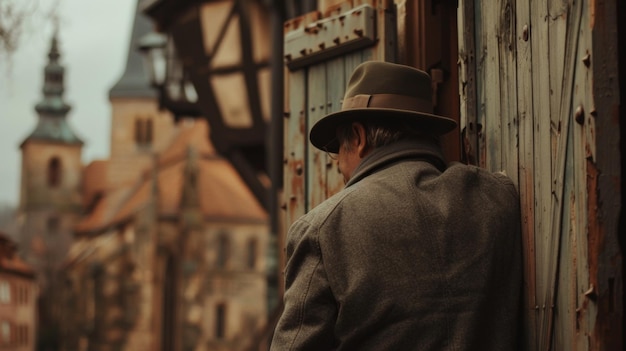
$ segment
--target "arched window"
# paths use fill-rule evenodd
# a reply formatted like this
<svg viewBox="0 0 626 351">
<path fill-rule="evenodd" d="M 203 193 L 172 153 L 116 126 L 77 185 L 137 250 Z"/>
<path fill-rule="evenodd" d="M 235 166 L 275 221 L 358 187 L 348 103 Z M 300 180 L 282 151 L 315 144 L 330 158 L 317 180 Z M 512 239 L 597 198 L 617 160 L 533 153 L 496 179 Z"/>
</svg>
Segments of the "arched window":
<svg viewBox="0 0 626 351">
<path fill-rule="evenodd" d="M 228 238 L 225 234 L 221 234 L 218 239 L 217 266 L 219 268 L 226 268 L 229 259 L 230 251 L 230 244 Z"/>
<path fill-rule="evenodd" d="M 47 177 L 49 187 L 56 187 L 60 185 L 61 181 L 61 177 L 62 167 L 60 159 L 58 157 L 54 157 L 50 159 L 48 164 Z"/>
<path fill-rule="evenodd" d="M 153 120 L 150 118 L 142 118 L 138 117 L 135 121 L 135 125 L 134 136 L 136 144 L 143 147 L 150 146 L 153 140 Z"/>
<path fill-rule="evenodd" d="M 247 267 L 250 269 L 255 269 L 256 265 L 257 257 L 258 241 L 254 238 L 250 239 L 249 240 L 247 246 Z"/>
</svg>

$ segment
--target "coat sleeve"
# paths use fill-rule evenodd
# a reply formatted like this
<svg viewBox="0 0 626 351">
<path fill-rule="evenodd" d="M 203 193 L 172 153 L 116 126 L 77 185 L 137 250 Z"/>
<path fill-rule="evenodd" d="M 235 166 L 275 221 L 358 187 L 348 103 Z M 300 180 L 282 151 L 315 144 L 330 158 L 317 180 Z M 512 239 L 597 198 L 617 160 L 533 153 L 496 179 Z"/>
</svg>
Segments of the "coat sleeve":
<svg viewBox="0 0 626 351">
<path fill-rule="evenodd" d="M 287 263 L 285 271 L 285 282 L 284 309 L 275 330 L 270 350 L 275 351 L 296 350 L 300 351 L 311 350 L 333 350 L 337 345 L 334 335 L 334 328 L 337 315 L 337 305 L 331 291 L 325 271 L 316 230 L 304 219 L 300 219 L 293 224 L 288 233 L 287 254 Z"/>
</svg>

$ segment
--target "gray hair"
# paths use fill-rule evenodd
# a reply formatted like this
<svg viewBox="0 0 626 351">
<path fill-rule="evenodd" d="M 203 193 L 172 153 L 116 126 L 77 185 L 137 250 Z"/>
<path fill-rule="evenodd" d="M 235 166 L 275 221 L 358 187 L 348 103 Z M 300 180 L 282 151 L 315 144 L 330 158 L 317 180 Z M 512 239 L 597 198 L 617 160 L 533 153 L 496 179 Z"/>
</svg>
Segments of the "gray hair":
<svg viewBox="0 0 626 351">
<path fill-rule="evenodd" d="M 363 124 L 366 136 L 366 144 L 368 147 L 377 148 L 402 140 L 412 139 L 425 140 L 440 145 L 440 141 L 438 136 L 430 134 L 414 124 L 401 121 L 391 121 L 365 120 L 363 121 L 355 121 Z M 337 129 L 337 138 L 340 144 L 340 148 L 351 151 L 351 146 L 349 142 L 356 136 L 352 128 L 352 122 L 340 125 Z"/>
</svg>

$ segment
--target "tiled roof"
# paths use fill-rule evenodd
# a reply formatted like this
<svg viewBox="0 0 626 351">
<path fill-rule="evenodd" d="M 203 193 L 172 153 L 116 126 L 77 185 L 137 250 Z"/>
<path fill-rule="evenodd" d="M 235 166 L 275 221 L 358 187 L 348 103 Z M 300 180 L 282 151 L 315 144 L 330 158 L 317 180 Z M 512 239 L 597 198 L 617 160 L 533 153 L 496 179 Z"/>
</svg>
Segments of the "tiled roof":
<svg viewBox="0 0 626 351">
<path fill-rule="evenodd" d="M 179 133 L 167 149 L 164 150 L 159 156 L 159 164 L 163 165 L 169 162 L 181 159 L 186 155 L 189 145 L 193 145 L 196 152 L 200 155 L 208 156 L 217 155 L 214 147 L 211 143 L 209 137 L 209 127 L 205 120 L 201 119 L 193 121 L 193 125 L 185 125 L 186 122 L 181 122 L 181 129 Z"/>
<path fill-rule="evenodd" d="M 90 163 L 84 168 L 83 175 L 83 183 L 82 187 L 83 197 L 83 206 L 90 206 L 94 200 L 96 196 L 104 194 L 108 188 L 107 179 L 107 170 L 109 162 L 108 160 L 95 160 Z"/>
<path fill-rule="evenodd" d="M 109 191 L 102 196 L 91 212 L 86 216 L 81 219 L 75 227 L 75 231 L 80 232 L 85 232 L 107 228 L 108 226 L 116 216 L 119 208 L 123 205 L 126 200 L 132 193 L 134 189 L 130 186 L 126 186 Z"/>
<path fill-rule="evenodd" d="M 80 145 L 84 144 L 82 140 L 73 131 L 65 118 L 57 117 L 40 117 L 34 131 L 21 143 L 22 147 L 27 141 L 38 140 L 56 142 L 65 144 Z"/>
<path fill-rule="evenodd" d="M 225 159 L 216 154 L 208 139 L 208 132 L 205 120 L 200 120 L 191 127 L 184 127 L 169 148 L 159 155 L 156 176 L 157 182 L 156 195 L 158 199 L 158 216 L 175 216 L 179 213 L 185 180 L 185 173 L 190 161 L 197 164 L 197 193 L 200 210 L 205 218 L 240 221 L 266 221 L 267 214 L 231 164 Z M 78 232 L 97 232 L 130 219 L 153 200 L 153 186 L 154 168 L 145 173 L 135 185 L 110 191 L 100 200 L 91 213 L 78 223 L 75 229 Z M 191 161 L 187 155 L 191 146 L 199 155 L 197 161 Z"/>
<path fill-rule="evenodd" d="M 0 272 L 6 272 L 15 273 L 32 277 L 34 276 L 34 270 L 16 254 L 16 247 L 14 242 L 4 233 L 0 232 Z"/>
</svg>

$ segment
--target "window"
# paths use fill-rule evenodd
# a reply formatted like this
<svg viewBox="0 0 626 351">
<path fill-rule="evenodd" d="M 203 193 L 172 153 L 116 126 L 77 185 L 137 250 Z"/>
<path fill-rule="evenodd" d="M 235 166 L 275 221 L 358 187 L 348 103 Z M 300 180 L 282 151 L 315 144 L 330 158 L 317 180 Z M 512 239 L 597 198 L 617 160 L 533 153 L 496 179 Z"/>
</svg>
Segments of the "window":
<svg viewBox="0 0 626 351">
<path fill-rule="evenodd" d="M 228 262 L 229 257 L 230 245 L 228 239 L 225 234 L 221 234 L 218 240 L 217 267 L 220 268 L 226 268 L 226 266 Z"/>
<path fill-rule="evenodd" d="M 222 339 L 225 337 L 226 317 L 226 307 L 224 303 L 221 303 L 216 306 L 215 335 L 217 339 Z"/>
<path fill-rule="evenodd" d="M 137 118 L 135 121 L 135 131 L 134 129 L 135 142 L 140 146 L 150 146 L 153 140 L 153 120 L 149 118 Z"/>
<path fill-rule="evenodd" d="M 11 301 L 11 287 L 8 281 L 0 281 L 0 303 L 10 303 Z"/>
<path fill-rule="evenodd" d="M 58 157 L 54 157 L 49 160 L 47 173 L 48 185 L 50 187 L 58 187 L 61 183 L 61 162 Z"/>
<path fill-rule="evenodd" d="M 256 267 L 257 253 L 257 240 L 253 238 L 248 241 L 247 254 L 247 266 L 249 269 L 253 269 Z"/>
</svg>

